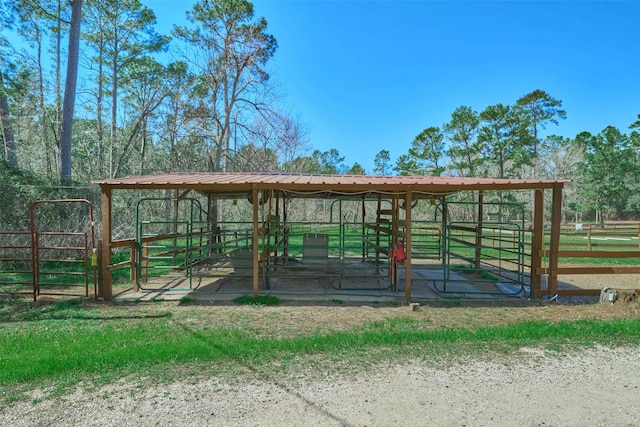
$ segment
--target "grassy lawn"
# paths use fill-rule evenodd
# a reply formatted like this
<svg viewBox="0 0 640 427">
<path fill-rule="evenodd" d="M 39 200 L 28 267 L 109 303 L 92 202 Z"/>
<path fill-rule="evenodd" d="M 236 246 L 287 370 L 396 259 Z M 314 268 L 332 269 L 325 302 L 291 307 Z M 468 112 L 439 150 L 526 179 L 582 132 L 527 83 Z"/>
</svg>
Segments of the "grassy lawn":
<svg viewBox="0 0 640 427">
<path fill-rule="evenodd" d="M 458 306 L 423 307 L 415 313 L 406 307 L 371 307 L 349 306 L 342 303 L 319 307 L 287 305 L 272 306 L 249 301 L 250 305 L 206 306 L 185 299 L 182 303 L 161 302 L 123 305 L 99 303 L 79 299 L 32 303 L 20 298 L 0 299 L 0 397 L 5 403 L 25 397 L 28 390 L 40 387 L 48 389 L 51 396 L 62 392 L 79 383 L 104 384 L 124 377 L 135 381 L 150 377 L 157 381 L 173 381 L 196 375 L 280 375 L 287 372 L 306 371 L 311 365 L 320 372 L 336 370 L 354 372 L 379 363 L 401 362 L 417 358 L 437 364 L 495 355 L 517 355 L 522 347 L 538 347 L 553 354 L 593 346 L 640 345 L 640 306 L 636 304 L 565 306 L 526 305 L 509 307 L 496 303 L 488 307 Z"/>
</svg>

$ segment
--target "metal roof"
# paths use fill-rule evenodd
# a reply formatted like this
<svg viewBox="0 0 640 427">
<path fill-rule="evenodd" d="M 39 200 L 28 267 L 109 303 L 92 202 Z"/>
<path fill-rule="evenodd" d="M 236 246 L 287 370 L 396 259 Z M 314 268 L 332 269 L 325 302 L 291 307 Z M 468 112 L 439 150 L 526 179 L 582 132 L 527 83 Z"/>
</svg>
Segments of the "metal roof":
<svg viewBox="0 0 640 427">
<path fill-rule="evenodd" d="M 103 188 L 118 189 L 175 189 L 194 190 L 206 193 L 230 194 L 250 191 L 254 189 L 299 192 L 320 192 L 330 194 L 350 194 L 407 191 L 429 194 L 449 194 L 455 192 L 469 190 L 520 190 L 562 187 L 565 181 L 561 180 L 533 180 L 455 177 L 399 176 L 303 174 L 297 173 L 200 172 L 202 173 L 172 173 L 91 181 Z"/>
</svg>

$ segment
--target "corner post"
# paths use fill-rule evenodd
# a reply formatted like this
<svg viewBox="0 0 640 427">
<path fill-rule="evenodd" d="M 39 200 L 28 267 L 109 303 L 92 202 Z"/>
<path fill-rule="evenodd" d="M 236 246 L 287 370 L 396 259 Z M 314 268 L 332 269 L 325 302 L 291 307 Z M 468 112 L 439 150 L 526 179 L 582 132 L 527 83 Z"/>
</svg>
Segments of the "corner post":
<svg viewBox="0 0 640 427">
<path fill-rule="evenodd" d="M 99 287 L 99 295 L 105 300 L 112 300 L 113 296 L 112 291 L 112 274 L 110 268 L 112 260 L 112 192 L 110 187 L 106 185 L 101 185 L 102 192 L 101 201 L 102 231 L 102 245 L 100 249 L 101 254 L 100 265 L 100 271 L 102 280 Z"/>
<path fill-rule="evenodd" d="M 260 231 L 259 227 L 258 206 L 259 203 L 258 198 L 258 189 L 253 185 L 252 192 L 253 222 L 252 248 L 253 266 L 252 271 L 253 297 L 258 298 L 259 288 L 259 235 Z"/>
<path fill-rule="evenodd" d="M 475 246 L 475 260 L 474 264 L 477 271 L 481 268 L 482 248 L 483 222 L 483 197 L 484 195 L 483 190 L 478 190 L 478 215 L 476 227 Z"/>
<path fill-rule="evenodd" d="M 412 217 L 412 192 L 410 187 L 406 192 L 405 201 L 406 210 L 405 211 L 406 216 L 405 217 L 406 224 L 405 225 L 405 243 L 406 247 L 405 270 L 405 298 L 407 303 L 411 302 L 412 271 L 412 255 L 411 257 L 412 249 L 412 231 L 411 227 Z"/>
<path fill-rule="evenodd" d="M 534 213 L 532 233 L 531 254 L 530 292 L 531 297 L 536 297 L 541 296 L 541 273 L 542 261 L 540 254 L 544 246 L 544 227 L 543 223 L 544 207 L 544 190 L 538 189 L 534 191 Z"/>
<path fill-rule="evenodd" d="M 549 294 L 553 295 L 557 294 L 558 267 L 560 232 L 561 220 L 562 198 L 562 192 L 563 184 L 561 183 L 553 186 L 551 225 L 550 249 L 549 254 L 549 279 L 548 290 Z"/>
</svg>

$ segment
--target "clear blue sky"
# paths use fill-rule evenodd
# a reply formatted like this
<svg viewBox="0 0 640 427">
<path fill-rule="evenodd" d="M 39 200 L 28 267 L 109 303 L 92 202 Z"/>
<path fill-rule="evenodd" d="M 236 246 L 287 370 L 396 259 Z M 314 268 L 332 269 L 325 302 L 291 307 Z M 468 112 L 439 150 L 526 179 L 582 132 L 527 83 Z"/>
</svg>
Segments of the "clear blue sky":
<svg viewBox="0 0 640 427">
<path fill-rule="evenodd" d="M 254 2 L 256 15 L 266 17 L 269 32 L 276 37 L 279 47 L 270 67 L 286 96 L 286 104 L 292 113 L 299 114 L 309 130 L 310 145 L 323 151 L 336 147 L 349 167 L 356 161 L 372 172 L 374 156 L 381 150 L 388 149 L 393 160 L 406 153 L 414 137 L 426 127 L 443 125 L 457 106 L 467 105 L 479 111 L 496 103 L 513 104 L 520 97 L 539 88 L 562 102 L 568 117 L 557 126 L 551 125 L 545 132 L 571 137 L 583 131 L 597 133 L 611 124 L 625 132 L 640 112 L 640 2 L 634 1 L 542 1 L 536 2 L 514 1 L 280 1 L 258 0 Z M 159 32 L 168 32 L 174 23 L 183 25 L 185 12 L 195 2 L 176 0 L 143 0 L 157 14 Z"/>
</svg>

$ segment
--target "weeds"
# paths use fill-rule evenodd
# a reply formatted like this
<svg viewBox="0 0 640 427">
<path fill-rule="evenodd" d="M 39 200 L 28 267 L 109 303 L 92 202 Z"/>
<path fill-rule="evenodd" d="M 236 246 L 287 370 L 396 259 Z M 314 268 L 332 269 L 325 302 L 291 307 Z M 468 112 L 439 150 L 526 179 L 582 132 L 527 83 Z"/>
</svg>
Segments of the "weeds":
<svg viewBox="0 0 640 427">
<path fill-rule="evenodd" d="M 276 305 L 280 304 L 280 299 L 273 295 L 266 294 L 264 295 L 259 295 L 256 297 L 248 295 L 243 295 L 234 299 L 233 298 L 233 302 L 239 305 L 254 305 L 258 306 L 269 305 Z"/>
</svg>

